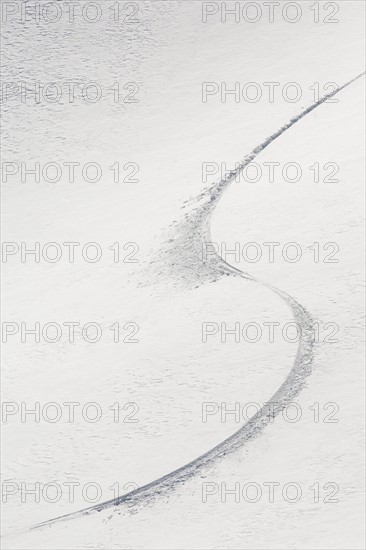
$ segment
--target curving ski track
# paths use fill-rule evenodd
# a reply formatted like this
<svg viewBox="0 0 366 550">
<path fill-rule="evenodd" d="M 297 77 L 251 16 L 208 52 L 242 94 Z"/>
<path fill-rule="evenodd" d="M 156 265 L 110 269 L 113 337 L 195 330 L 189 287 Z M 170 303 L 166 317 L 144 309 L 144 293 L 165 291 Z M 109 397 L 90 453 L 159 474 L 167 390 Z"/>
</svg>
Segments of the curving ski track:
<svg viewBox="0 0 366 550">
<path fill-rule="evenodd" d="M 216 254 L 210 261 L 210 267 L 214 269 L 218 275 L 225 274 L 242 277 L 255 283 L 261 284 L 272 290 L 286 302 L 301 330 L 301 337 L 293 367 L 283 383 L 269 401 L 273 407 L 265 406 L 239 429 L 239 430 L 209 451 L 181 467 L 150 483 L 119 497 L 79 511 L 60 516 L 33 526 L 30 530 L 39 529 L 58 522 L 76 518 L 112 507 L 119 506 L 126 510 L 151 503 L 164 494 L 171 491 L 192 477 L 196 475 L 213 462 L 240 447 L 260 434 L 273 418 L 287 406 L 299 393 L 303 387 L 307 376 L 311 373 L 314 343 L 313 332 L 313 321 L 306 309 L 287 293 L 257 279 L 231 266 Z M 212 213 L 224 191 L 235 179 L 237 175 L 267 147 L 276 139 L 316 108 L 364 75 L 366 73 L 361 73 L 334 91 L 320 99 L 308 107 L 271 135 L 249 153 L 235 170 L 229 173 L 227 177 L 202 193 L 197 199 L 205 201 L 194 210 L 190 226 L 195 232 L 192 245 L 198 255 L 202 249 L 202 243 L 211 241 L 210 234 L 209 221 Z"/>
</svg>

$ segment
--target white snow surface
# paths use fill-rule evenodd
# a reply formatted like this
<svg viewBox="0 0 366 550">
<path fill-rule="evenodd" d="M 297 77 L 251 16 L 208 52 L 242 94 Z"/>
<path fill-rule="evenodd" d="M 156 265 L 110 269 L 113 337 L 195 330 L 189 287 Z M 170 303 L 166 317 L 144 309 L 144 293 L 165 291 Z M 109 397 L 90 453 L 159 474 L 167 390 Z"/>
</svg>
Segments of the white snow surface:
<svg viewBox="0 0 366 550">
<path fill-rule="evenodd" d="M 121 28 L 103 19 L 94 26 L 79 20 L 72 26 L 63 20 L 54 26 L 12 23 L 2 30 L 6 45 L 3 70 L 6 80 L 96 81 L 107 85 L 134 80 L 141 86 L 140 103 L 120 106 L 112 102 L 28 105 L 13 99 L 3 105 L 5 157 L 9 162 L 96 161 L 106 168 L 116 162 L 136 162 L 140 165 L 139 184 L 113 184 L 110 170 L 99 184 L 61 181 L 56 184 L 12 181 L 3 185 L 3 242 L 99 242 L 106 252 L 101 262 L 21 263 L 15 256 L 3 265 L 3 320 L 17 322 L 100 322 L 106 336 L 96 343 L 22 343 L 13 336 L 3 348 L 2 401 L 34 403 L 99 402 L 104 414 L 98 423 L 89 423 L 78 416 L 74 423 L 22 422 L 16 414 L 3 424 L 2 483 L 96 482 L 102 489 L 101 503 L 112 498 L 111 485 L 135 484 L 140 487 L 190 462 L 234 433 L 242 425 L 217 415 L 202 423 L 202 403 L 266 403 L 286 379 L 295 361 L 298 346 L 283 339 L 253 343 L 201 339 L 201 323 L 293 322 L 289 306 L 267 286 L 244 278 L 213 276 L 191 263 L 187 250 L 181 247 L 188 235 L 185 215 L 195 209 L 201 190 L 221 178 L 215 174 L 206 185 L 202 181 L 202 162 L 225 162 L 231 168 L 264 140 L 314 101 L 313 82 L 343 84 L 363 71 L 363 1 L 340 0 L 339 24 L 314 24 L 308 16 L 292 26 L 284 21 L 234 24 L 213 18 L 203 25 L 200 1 L 141 2 L 140 24 Z M 296 183 L 263 177 L 256 183 L 236 181 L 224 192 L 210 219 L 211 241 L 233 247 L 234 243 L 298 242 L 305 251 L 300 262 L 235 262 L 228 256 L 228 263 L 257 279 L 289 293 L 318 322 L 338 324 L 338 343 L 317 343 L 311 373 L 296 400 L 302 411 L 302 419 L 291 424 L 279 416 L 260 435 L 150 503 L 112 508 L 31 531 L 32 525 L 91 506 L 78 491 L 72 504 L 64 495 L 57 503 L 21 501 L 19 492 L 3 504 L 3 547 L 9 549 L 158 549 L 211 549 L 338 550 L 363 548 L 363 299 L 364 81 L 362 77 L 338 94 L 336 103 L 323 103 L 259 153 L 256 162 L 296 162 L 303 167 L 335 161 L 339 166 L 338 183 L 314 182 L 310 170 Z M 299 82 L 304 92 L 300 102 L 221 103 L 217 96 L 202 104 L 201 85 L 206 82 Z M 234 488 L 235 483 L 299 483 L 303 493 L 299 501 L 291 504 L 279 496 L 272 504 L 264 495 L 256 502 L 235 502 L 232 495 L 223 503 L 217 493 L 202 502 L 202 485 L 205 481 Z M 113 263 L 108 247 L 117 242 L 138 242 L 138 264 Z M 140 327 L 137 344 L 114 343 L 109 327 L 115 322 L 136 322 Z M 315 243 L 337 242 L 339 263 L 315 263 L 310 248 Z M 138 423 L 115 423 L 109 407 L 115 403 L 138 403 Z M 313 404 L 337 403 L 337 423 L 314 422 Z M 324 502 L 324 490 L 316 503 L 310 485 L 338 484 L 337 503 Z"/>
</svg>

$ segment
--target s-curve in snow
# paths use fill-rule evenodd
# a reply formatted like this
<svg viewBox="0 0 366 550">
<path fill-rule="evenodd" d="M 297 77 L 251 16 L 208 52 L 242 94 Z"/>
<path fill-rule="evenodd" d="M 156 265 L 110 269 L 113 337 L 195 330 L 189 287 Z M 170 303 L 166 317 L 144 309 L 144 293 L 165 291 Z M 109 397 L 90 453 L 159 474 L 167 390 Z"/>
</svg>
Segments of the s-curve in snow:
<svg viewBox="0 0 366 550">
<path fill-rule="evenodd" d="M 202 263 L 202 244 L 210 240 L 210 217 L 222 194 L 242 170 L 276 139 L 316 108 L 364 75 L 362 73 L 308 107 L 267 138 L 247 155 L 236 169 L 229 173 L 227 177 L 216 183 L 199 195 L 195 207 L 173 229 L 179 232 L 163 261 L 174 260 L 174 255 L 183 257 L 187 271 L 187 281 L 197 284 L 197 271 L 201 269 L 199 277 L 200 282 L 215 281 L 224 275 L 245 278 L 249 284 L 261 284 L 272 290 L 286 303 L 302 330 L 295 360 L 291 370 L 281 386 L 267 402 L 274 402 L 270 414 L 268 405 L 259 411 L 236 432 L 213 448 L 190 462 L 154 481 L 124 495 L 85 509 L 49 520 L 31 527 L 31 529 L 37 529 L 113 507 L 129 512 L 143 505 L 152 503 L 162 495 L 166 494 L 201 472 L 215 461 L 234 451 L 259 435 L 275 416 L 279 413 L 298 395 L 311 371 L 314 350 L 313 321 L 307 310 L 288 294 L 233 267 L 217 254 L 211 256 L 207 263 Z M 181 267 L 174 261 L 175 271 Z"/>
</svg>

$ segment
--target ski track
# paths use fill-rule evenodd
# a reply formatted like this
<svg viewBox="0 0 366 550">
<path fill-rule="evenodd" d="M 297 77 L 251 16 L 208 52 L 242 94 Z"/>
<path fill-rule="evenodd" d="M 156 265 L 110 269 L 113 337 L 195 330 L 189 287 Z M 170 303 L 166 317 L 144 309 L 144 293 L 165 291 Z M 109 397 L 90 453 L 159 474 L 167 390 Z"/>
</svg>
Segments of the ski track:
<svg viewBox="0 0 366 550">
<path fill-rule="evenodd" d="M 311 372 L 315 344 L 313 334 L 313 321 L 307 310 L 288 294 L 233 267 L 215 253 L 209 261 L 209 273 L 216 273 L 215 280 L 224 275 L 241 277 L 251 282 L 263 285 L 274 292 L 286 302 L 301 330 L 301 336 L 295 360 L 292 368 L 284 382 L 262 409 L 258 412 L 237 431 L 212 449 L 183 466 L 150 483 L 119 497 L 94 506 L 54 518 L 30 527 L 28 531 L 48 527 L 56 523 L 80 517 L 112 507 L 119 507 L 117 511 L 135 511 L 138 507 L 151 504 L 158 498 L 175 489 L 216 461 L 231 453 L 259 435 L 270 422 L 299 394 Z M 365 71 L 308 107 L 271 135 L 247 155 L 236 169 L 228 174 L 226 178 L 214 184 L 197 197 L 195 201 L 204 201 L 190 215 L 186 215 L 182 227 L 189 227 L 191 241 L 196 257 L 200 257 L 203 242 L 211 242 L 209 222 L 213 211 L 224 192 L 242 170 L 275 140 L 317 107 L 363 76 Z M 272 406 L 268 407 L 269 402 Z"/>
</svg>

